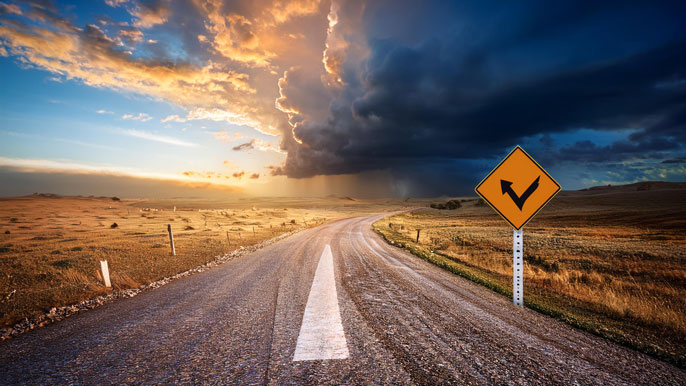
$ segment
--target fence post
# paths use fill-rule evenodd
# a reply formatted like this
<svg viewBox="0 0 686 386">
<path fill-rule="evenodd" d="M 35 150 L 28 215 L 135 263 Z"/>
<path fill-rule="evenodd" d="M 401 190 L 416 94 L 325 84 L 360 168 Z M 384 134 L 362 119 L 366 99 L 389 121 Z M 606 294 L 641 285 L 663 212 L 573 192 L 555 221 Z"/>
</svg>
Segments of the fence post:
<svg viewBox="0 0 686 386">
<path fill-rule="evenodd" d="M 103 279 L 104 285 L 107 287 L 111 287 L 111 285 L 107 261 L 106 260 L 104 261 L 100 261 L 101 268 Z"/>
<path fill-rule="evenodd" d="M 231 246 L 230 237 L 229 238 L 229 233 L 230 232 L 226 231 L 227 242 L 228 242 L 229 247 Z"/>
<path fill-rule="evenodd" d="M 172 231 L 171 226 L 172 225 L 168 224 L 168 229 L 169 237 L 170 241 L 171 251 L 172 256 L 175 256 L 175 249 L 173 235 Z"/>
<path fill-rule="evenodd" d="M 420 231 L 420 229 L 417 229 L 417 231 L 416 242 L 419 243 Z"/>
</svg>

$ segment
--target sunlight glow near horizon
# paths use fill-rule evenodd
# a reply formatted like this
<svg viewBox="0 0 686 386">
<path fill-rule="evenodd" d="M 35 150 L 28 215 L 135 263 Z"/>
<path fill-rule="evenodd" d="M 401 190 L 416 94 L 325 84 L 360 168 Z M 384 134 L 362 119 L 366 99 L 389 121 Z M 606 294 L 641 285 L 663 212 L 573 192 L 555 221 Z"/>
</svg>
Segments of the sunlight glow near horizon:
<svg viewBox="0 0 686 386">
<path fill-rule="evenodd" d="M 258 138 L 278 148 L 278 138 L 262 134 L 248 127 L 207 120 L 200 120 L 184 122 L 162 121 L 169 116 L 184 112 L 181 108 L 162 101 L 152 100 L 144 96 L 89 87 L 73 81 L 54 82 L 45 71 L 17 68 L 9 58 L 0 58 L 0 70 L 11 86 L 13 92 L 0 94 L 0 101 L 5 107 L 0 118 L 0 156 L 0 165 L 15 166 L 88 173 L 104 172 L 147 178 L 243 186 L 249 181 L 189 177 L 183 173 L 188 171 L 213 172 L 230 176 L 235 172 L 258 173 L 263 177 L 269 174 L 263 167 L 282 162 L 282 155 L 255 150 L 247 152 L 234 152 L 230 148 L 250 138 Z M 215 133 L 221 130 L 237 135 L 235 140 L 217 140 Z"/>
</svg>

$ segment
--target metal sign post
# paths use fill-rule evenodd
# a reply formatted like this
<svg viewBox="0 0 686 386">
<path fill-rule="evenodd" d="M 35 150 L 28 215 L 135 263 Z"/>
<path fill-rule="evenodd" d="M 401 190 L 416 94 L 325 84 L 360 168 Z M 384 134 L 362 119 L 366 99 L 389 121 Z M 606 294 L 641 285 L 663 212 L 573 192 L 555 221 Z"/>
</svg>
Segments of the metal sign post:
<svg viewBox="0 0 686 386">
<path fill-rule="evenodd" d="M 537 214 L 561 189 L 560 185 L 530 156 L 521 147 L 517 146 L 487 175 L 475 189 L 476 193 L 481 197 L 514 228 L 513 233 L 513 304 L 523 307 L 523 226 Z"/>
<path fill-rule="evenodd" d="M 513 303 L 519 306 L 523 306 L 523 232 L 521 228 L 520 230 L 513 230 Z"/>
</svg>

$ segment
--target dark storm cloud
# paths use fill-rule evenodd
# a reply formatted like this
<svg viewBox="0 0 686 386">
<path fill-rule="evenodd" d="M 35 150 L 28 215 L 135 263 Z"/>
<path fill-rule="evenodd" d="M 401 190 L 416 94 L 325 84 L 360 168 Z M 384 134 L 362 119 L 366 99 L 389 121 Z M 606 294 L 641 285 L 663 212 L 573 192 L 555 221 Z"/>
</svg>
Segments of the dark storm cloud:
<svg viewBox="0 0 686 386">
<path fill-rule="evenodd" d="M 679 157 L 681 158 L 677 158 L 665 160 L 660 163 L 664 164 L 675 164 L 686 163 L 686 157 Z"/>
<path fill-rule="evenodd" d="M 541 135 L 548 148 L 552 147 L 551 135 L 583 129 L 603 131 L 632 130 L 627 139 L 602 146 L 580 137 L 576 143 L 555 149 L 558 159 L 585 162 L 602 162 L 667 154 L 681 149 L 686 137 L 686 32 L 674 22 L 683 9 L 665 3 L 653 10 L 649 5 L 630 6 L 614 3 L 600 7 L 587 5 L 563 6 L 576 12 L 537 12 L 546 6 L 519 9 L 521 20 L 469 29 L 469 33 L 434 34 L 428 29 L 422 43 L 413 45 L 394 39 L 379 39 L 368 42 L 370 54 L 358 68 L 347 66 L 342 76 L 346 83 L 338 98 L 331 101 L 328 119 L 306 121 L 295 128 L 294 133 L 303 145 L 287 140 L 283 144 L 289 152 L 285 166 L 275 172 L 295 177 L 306 177 L 319 174 L 355 173 L 363 170 L 388 168 L 398 175 L 433 175 L 437 177 L 457 161 L 498 156 L 525 138 Z M 290 100 L 291 105 L 297 108 L 297 100 Z M 376 25 L 375 35 L 383 34 Z M 499 35 L 498 26 L 506 32 Z M 440 31 L 451 30 L 441 25 Z"/>
<path fill-rule="evenodd" d="M 373 47 L 375 51 L 369 63 L 372 68 L 366 75 L 367 89 L 365 95 L 354 100 L 350 109 L 333 107 L 331 120 L 324 126 L 305 126 L 296 134 L 312 147 L 307 153 L 318 151 L 341 157 L 341 169 L 333 172 L 351 172 L 360 167 L 377 167 L 396 158 L 466 158 L 492 155 L 513 144 L 520 138 L 541 133 L 560 132 L 583 127 L 604 130 L 635 128 L 640 131 L 631 136 L 631 142 L 604 149 L 627 151 L 627 146 L 636 147 L 634 151 L 674 149 L 684 137 L 686 94 L 683 89 L 662 89 L 655 84 L 675 76 L 686 76 L 686 45 L 682 42 L 603 65 L 566 72 L 545 78 L 511 85 L 501 90 L 488 91 L 490 80 L 483 74 L 484 60 L 478 53 L 455 62 L 450 57 L 440 61 L 441 46 L 433 41 L 417 49 L 394 46 L 389 48 L 382 42 Z M 316 158 L 317 154 L 307 154 Z"/>
<path fill-rule="evenodd" d="M 43 9 L 48 10 L 54 13 L 55 13 L 59 12 L 53 1 L 49 0 L 21 0 L 20 3 L 23 3 L 31 6 L 31 7 Z"/>
<path fill-rule="evenodd" d="M 617 141 L 609 145 L 604 146 L 600 146 L 589 140 L 578 141 L 572 145 L 562 146 L 555 156 L 559 159 L 580 162 L 599 162 L 620 161 L 631 157 L 644 158 L 659 158 L 662 151 L 673 150 L 681 148 L 679 144 L 669 139 L 660 137 L 655 137 L 645 141 L 636 142 L 628 141 Z"/>
</svg>

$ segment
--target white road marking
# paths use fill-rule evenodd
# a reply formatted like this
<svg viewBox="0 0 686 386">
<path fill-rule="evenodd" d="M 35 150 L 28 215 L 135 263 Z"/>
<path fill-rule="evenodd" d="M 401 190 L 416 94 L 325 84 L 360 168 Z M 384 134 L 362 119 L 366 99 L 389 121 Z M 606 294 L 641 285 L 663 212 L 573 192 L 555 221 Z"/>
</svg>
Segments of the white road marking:
<svg viewBox="0 0 686 386">
<path fill-rule="evenodd" d="M 293 361 L 340 359 L 348 358 L 349 353 L 340 315 L 335 282 L 333 258 L 330 246 L 326 245 L 318 263 L 311 289 L 306 306 L 300 331 L 298 337 Z"/>
</svg>

